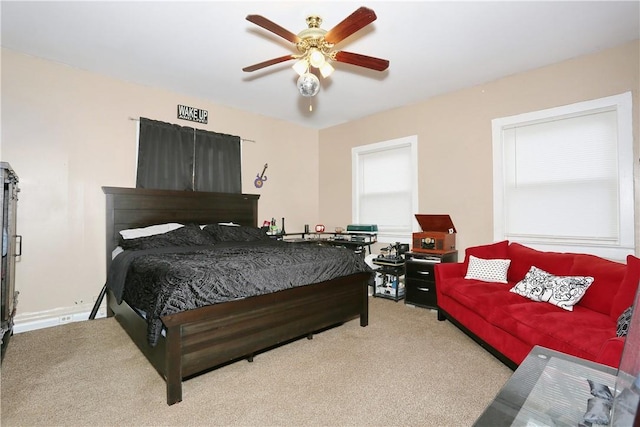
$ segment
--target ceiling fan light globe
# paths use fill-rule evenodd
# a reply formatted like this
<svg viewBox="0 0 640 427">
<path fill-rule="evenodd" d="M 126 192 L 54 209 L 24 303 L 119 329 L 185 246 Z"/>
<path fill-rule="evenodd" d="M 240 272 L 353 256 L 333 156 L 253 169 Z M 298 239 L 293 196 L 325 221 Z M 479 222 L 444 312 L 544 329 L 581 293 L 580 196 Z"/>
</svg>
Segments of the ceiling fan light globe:
<svg viewBox="0 0 640 427">
<path fill-rule="evenodd" d="M 300 76 L 297 81 L 297 86 L 299 91 L 302 96 L 307 97 L 311 97 L 315 96 L 318 92 L 320 87 L 320 83 L 318 78 L 314 74 L 310 73 L 305 73 Z"/>
<path fill-rule="evenodd" d="M 298 61 L 291 67 L 296 71 L 297 74 L 301 76 L 307 72 L 309 67 L 308 63 L 306 59 L 302 59 Z"/>
<path fill-rule="evenodd" d="M 319 69 L 320 72 L 323 78 L 327 78 L 328 77 L 333 73 L 334 69 L 329 62 L 325 62 Z"/>
<path fill-rule="evenodd" d="M 309 61 L 312 67 L 318 68 L 323 67 L 321 66 L 325 64 L 325 57 L 323 53 L 317 49 L 312 49 L 312 50 L 309 56 Z"/>
</svg>

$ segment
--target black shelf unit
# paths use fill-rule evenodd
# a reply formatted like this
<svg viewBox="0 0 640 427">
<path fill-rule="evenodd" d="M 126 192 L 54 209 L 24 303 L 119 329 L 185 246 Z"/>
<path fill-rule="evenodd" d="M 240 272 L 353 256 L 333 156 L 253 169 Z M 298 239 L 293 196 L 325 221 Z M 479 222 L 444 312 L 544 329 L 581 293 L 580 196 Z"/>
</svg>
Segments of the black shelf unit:
<svg viewBox="0 0 640 427">
<path fill-rule="evenodd" d="M 402 279 L 405 274 L 405 267 L 404 262 L 392 264 L 376 264 L 375 260 L 374 260 L 376 279 L 374 284 L 372 296 L 375 297 L 390 299 L 396 302 L 405 298 L 406 288 L 401 284 L 403 283 Z"/>
<path fill-rule="evenodd" d="M 1 277 L 0 282 L 1 288 L 0 293 L 1 297 L 0 330 L 1 355 L 0 360 L 4 358 L 5 353 L 9 340 L 13 333 L 14 319 L 16 311 L 18 292 L 15 291 L 15 267 L 16 257 L 21 255 L 22 238 L 16 234 L 16 220 L 18 196 L 18 177 L 8 163 L 0 161 L 0 179 L 2 183 L 3 190 L 0 194 L 0 204 L 2 208 L 2 246 Z"/>
</svg>

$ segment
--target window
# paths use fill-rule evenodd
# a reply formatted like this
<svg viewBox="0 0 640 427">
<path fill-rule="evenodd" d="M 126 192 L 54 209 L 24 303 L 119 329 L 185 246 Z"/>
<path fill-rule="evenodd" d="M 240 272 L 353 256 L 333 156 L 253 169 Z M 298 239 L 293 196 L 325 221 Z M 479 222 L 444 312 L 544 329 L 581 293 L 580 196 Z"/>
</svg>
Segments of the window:
<svg viewBox="0 0 640 427">
<path fill-rule="evenodd" d="M 579 251 L 620 260 L 634 251 L 633 141 L 632 128 L 631 93 L 609 97 L 546 110 L 493 120 L 494 192 L 494 240 L 508 239 L 543 249 L 574 252 Z"/>
<path fill-rule="evenodd" d="M 352 148 L 352 158 L 353 224 L 376 224 L 378 228 L 378 240 L 387 243 L 401 242 L 409 244 L 415 221 L 414 215 L 418 209 L 417 160 L 417 135 L 393 140 Z"/>
</svg>

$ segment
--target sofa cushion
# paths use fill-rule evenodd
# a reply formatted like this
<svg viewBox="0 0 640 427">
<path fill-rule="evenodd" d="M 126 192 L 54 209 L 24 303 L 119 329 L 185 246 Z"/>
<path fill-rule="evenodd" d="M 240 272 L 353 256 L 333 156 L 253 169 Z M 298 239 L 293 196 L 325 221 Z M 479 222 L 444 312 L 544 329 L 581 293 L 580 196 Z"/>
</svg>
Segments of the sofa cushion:
<svg viewBox="0 0 640 427">
<path fill-rule="evenodd" d="M 560 351 L 593 360 L 597 357 L 604 342 L 615 335 L 615 322 L 608 316 L 577 305 L 571 313 L 549 304 L 527 302 L 509 305 L 501 308 L 501 320 L 494 319 L 493 323 L 532 345 L 540 345 Z"/>
<path fill-rule="evenodd" d="M 594 361 L 599 363 L 618 368 L 623 350 L 625 342 L 625 337 L 613 337 L 604 342 L 602 346 L 598 355 Z"/>
<path fill-rule="evenodd" d="M 540 251 L 512 242 L 508 248 L 508 258 L 512 260 L 508 274 L 508 282 L 516 283 L 523 279 L 526 274 L 530 269 L 534 265 L 539 268 L 555 275 L 570 275 L 570 270 L 572 266 L 574 255 L 572 254 L 553 252 L 546 252 Z"/>
<path fill-rule="evenodd" d="M 457 300 L 446 295 L 442 295 L 438 297 L 438 305 L 449 317 L 454 319 L 472 333 L 479 337 L 488 345 L 496 349 L 507 358 L 517 364 L 521 364 L 533 347 L 519 338 L 509 333 L 487 321 L 483 318 L 474 310 L 469 309 Z M 522 299 L 522 297 L 504 291 L 505 285 L 496 284 L 494 285 L 503 287 L 503 293 Z M 559 310 L 558 308 L 547 304 L 543 304 Z"/>
<path fill-rule="evenodd" d="M 611 313 L 613 301 L 618 291 L 627 269 L 625 264 L 605 259 L 597 256 L 584 254 L 574 254 L 574 259 L 570 273 L 571 275 L 590 276 L 595 279 L 584 296 L 580 301 L 580 305 L 605 314 Z"/>
<path fill-rule="evenodd" d="M 517 303 L 522 301 L 522 297 L 507 291 L 508 287 L 504 284 L 459 278 L 448 280 L 437 286 L 437 291 L 455 300 L 460 304 L 473 311 L 480 316 L 490 322 L 495 313 L 503 306 Z"/>
<path fill-rule="evenodd" d="M 573 311 L 573 306 L 582 298 L 589 287 L 593 283 L 594 277 L 576 276 L 556 276 L 534 266 L 532 266 L 524 279 L 516 284 L 510 291 L 539 302 L 547 302 L 569 311 Z"/>
<path fill-rule="evenodd" d="M 620 285 L 616 294 L 613 299 L 610 315 L 613 320 L 616 320 L 626 308 L 633 304 L 640 280 L 640 259 L 632 255 L 628 255 L 626 261 L 627 266 L 625 275 Z"/>
<path fill-rule="evenodd" d="M 508 240 L 502 241 L 490 244 L 470 247 L 465 250 L 465 258 L 464 262 L 465 272 L 467 268 L 469 263 L 469 257 L 472 255 L 478 258 L 487 259 L 504 259 L 508 258 L 508 248 L 509 244 Z"/>
<path fill-rule="evenodd" d="M 469 262 L 465 279 L 475 279 L 490 282 L 507 283 L 507 272 L 511 261 L 507 259 L 486 259 L 478 258 L 470 254 Z"/>
</svg>

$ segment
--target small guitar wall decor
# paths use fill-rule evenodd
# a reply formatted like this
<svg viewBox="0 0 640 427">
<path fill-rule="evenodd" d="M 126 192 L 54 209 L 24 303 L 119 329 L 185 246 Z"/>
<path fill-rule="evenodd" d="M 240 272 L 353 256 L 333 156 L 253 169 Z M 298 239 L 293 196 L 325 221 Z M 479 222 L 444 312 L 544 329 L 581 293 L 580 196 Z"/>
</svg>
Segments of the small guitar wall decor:
<svg viewBox="0 0 640 427">
<path fill-rule="evenodd" d="M 265 175 L 264 174 L 267 168 L 268 168 L 268 164 L 266 162 L 265 164 L 262 173 L 257 175 L 256 179 L 254 180 L 254 184 L 256 188 L 261 188 L 266 180 L 267 180 L 267 176 Z"/>
</svg>

